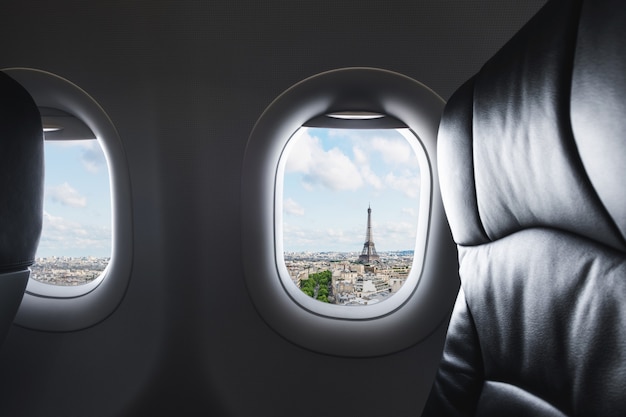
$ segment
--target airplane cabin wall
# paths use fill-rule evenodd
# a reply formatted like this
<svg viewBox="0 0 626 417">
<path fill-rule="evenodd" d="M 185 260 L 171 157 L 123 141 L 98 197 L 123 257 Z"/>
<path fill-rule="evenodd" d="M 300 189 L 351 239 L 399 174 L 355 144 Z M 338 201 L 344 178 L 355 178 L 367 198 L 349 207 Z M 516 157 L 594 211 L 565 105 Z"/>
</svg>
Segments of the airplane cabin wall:
<svg viewBox="0 0 626 417">
<path fill-rule="evenodd" d="M 116 311 L 96 326 L 73 332 L 44 332 L 13 326 L 0 352 L 0 415 L 40 416 L 209 415 L 272 416 L 343 415 L 417 415 L 429 389 L 430 381 L 420 377 L 437 359 L 426 343 L 379 358 L 341 358 L 314 353 L 288 342 L 267 326 L 255 310 L 245 288 L 241 261 L 240 196 L 241 169 L 246 141 L 258 117 L 276 96 L 298 81 L 320 72 L 341 67 L 368 66 L 397 71 L 422 82 L 446 99 L 464 80 L 470 77 L 545 1 L 523 1 L 363 1 L 267 2 L 249 1 L 51 1 L 19 0 L 3 6 L 0 21 L 0 68 L 27 67 L 50 71 L 77 84 L 98 101 L 117 128 L 126 153 L 132 187 L 134 258 L 128 291 Z"/>
</svg>

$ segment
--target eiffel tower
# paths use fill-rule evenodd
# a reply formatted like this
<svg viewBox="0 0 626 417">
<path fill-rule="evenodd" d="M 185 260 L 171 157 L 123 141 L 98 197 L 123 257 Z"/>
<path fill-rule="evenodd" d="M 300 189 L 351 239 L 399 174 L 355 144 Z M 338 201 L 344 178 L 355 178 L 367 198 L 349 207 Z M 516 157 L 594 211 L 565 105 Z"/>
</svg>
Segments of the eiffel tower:
<svg viewBox="0 0 626 417">
<path fill-rule="evenodd" d="M 379 258 L 376 251 L 373 239 L 371 223 L 371 208 L 372 207 L 368 206 L 368 215 L 366 237 L 362 252 L 359 258 L 359 263 L 368 264 L 374 262 L 378 262 Z"/>
</svg>

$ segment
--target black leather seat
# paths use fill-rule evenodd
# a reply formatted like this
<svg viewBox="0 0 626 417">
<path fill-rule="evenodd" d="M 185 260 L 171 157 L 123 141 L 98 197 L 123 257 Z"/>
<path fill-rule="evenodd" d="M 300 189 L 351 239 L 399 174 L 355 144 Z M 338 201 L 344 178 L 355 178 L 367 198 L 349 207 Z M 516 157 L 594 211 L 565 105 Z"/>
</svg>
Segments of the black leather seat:
<svg viewBox="0 0 626 417">
<path fill-rule="evenodd" d="M 22 299 L 30 273 L 29 266 L 33 264 L 42 226 L 43 206 L 43 178 L 44 174 L 43 135 L 41 120 L 37 106 L 24 88 L 0 70 L 0 345 L 4 340 Z"/>
<path fill-rule="evenodd" d="M 458 245 L 462 289 L 453 312 L 442 361 L 423 416 L 626 416 L 626 4 L 621 0 L 559 0 L 551 1 L 471 79 L 455 93 L 446 106 L 439 133 L 439 165 L 442 194 L 453 235 Z"/>
</svg>

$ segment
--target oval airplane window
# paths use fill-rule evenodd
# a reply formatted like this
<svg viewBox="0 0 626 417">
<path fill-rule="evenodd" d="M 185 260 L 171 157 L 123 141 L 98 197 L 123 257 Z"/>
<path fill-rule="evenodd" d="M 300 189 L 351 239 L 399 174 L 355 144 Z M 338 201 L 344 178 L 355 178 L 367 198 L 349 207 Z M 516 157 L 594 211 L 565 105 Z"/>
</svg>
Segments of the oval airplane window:
<svg viewBox="0 0 626 417">
<path fill-rule="evenodd" d="M 386 354 L 407 348 L 428 337 L 446 318 L 458 285 L 456 250 L 447 226 L 439 192 L 436 164 L 436 135 L 444 101 L 429 88 L 401 74 L 375 68 L 347 68 L 322 73 L 302 81 L 284 92 L 261 115 L 248 140 L 242 171 L 242 252 L 245 281 L 255 308 L 273 330 L 299 346 L 319 352 L 334 355 L 364 357 Z M 408 153 L 406 163 L 418 166 L 419 171 L 389 169 L 382 160 L 396 146 Z M 376 264 L 383 252 L 386 257 L 405 253 L 402 245 L 410 240 L 413 245 L 406 249 L 412 258 L 394 271 L 390 259 L 385 259 L 385 272 L 376 273 Z M 406 224 L 400 241 L 392 243 L 390 218 L 395 214 L 399 220 L 403 210 L 415 222 Z M 389 195 L 385 199 L 382 183 L 387 175 L 389 191 L 393 182 L 400 193 L 420 193 L 410 205 Z M 411 263 L 403 283 L 390 297 L 381 294 L 394 284 L 391 275 Z M 372 195 L 337 195 L 352 188 L 355 192 L 359 181 L 370 184 Z M 320 204 L 310 192 L 324 189 L 327 194 L 318 194 L 316 199 L 333 200 L 338 204 Z M 299 224 L 295 218 L 316 210 L 321 214 Z M 316 234 L 325 237 L 318 246 L 307 246 L 306 241 Z M 309 251 L 309 257 L 295 266 L 292 258 Z M 369 266 L 357 263 L 360 256 L 368 256 Z M 305 292 L 301 289 L 304 278 L 312 279 Z M 359 306 L 349 306 L 350 292 L 356 302 Z M 342 269 L 348 282 L 341 288 Z M 377 185 L 382 199 L 374 200 Z M 358 166 L 355 161 L 359 159 L 371 161 Z M 347 252 L 352 252 L 349 259 L 339 260 Z M 344 240 L 350 240 L 350 246 L 340 246 Z M 376 156 L 367 153 L 379 147 Z M 348 229 L 336 227 L 350 222 Z M 314 263 L 315 256 L 326 257 Z M 332 222 L 316 226 L 314 222 Z M 370 293 L 363 296 L 366 286 Z"/>
<path fill-rule="evenodd" d="M 107 317 L 119 305 L 126 290 L 132 264 L 132 214 L 130 184 L 126 159 L 118 133 L 107 115 L 94 99 L 73 83 L 49 72 L 25 68 L 11 68 L 2 70 L 22 85 L 30 94 L 40 109 L 45 132 L 46 184 L 44 192 L 44 225 L 33 272 L 15 320 L 15 324 L 32 329 L 51 331 L 71 331 L 91 326 Z"/>
<path fill-rule="evenodd" d="M 282 218 L 276 218 L 277 262 L 284 286 L 296 302 L 318 314 L 344 318 L 366 318 L 385 314 L 401 305 L 412 292 L 420 277 L 427 227 L 418 227 L 420 220 L 424 226 L 428 222 L 430 191 L 430 168 L 423 148 L 418 138 L 404 124 L 385 115 L 374 113 L 366 119 L 363 112 L 343 112 L 316 118 L 297 130 L 288 142 L 282 155 L 277 176 L 276 207 Z M 320 302 L 345 307 L 368 307 L 359 311 L 333 309 L 304 298 L 294 288 Z M 381 302 L 387 303 L 373 310 L 372 306 Z M 386 302 L 399 293 L 392 303 Z"/>
</svg>

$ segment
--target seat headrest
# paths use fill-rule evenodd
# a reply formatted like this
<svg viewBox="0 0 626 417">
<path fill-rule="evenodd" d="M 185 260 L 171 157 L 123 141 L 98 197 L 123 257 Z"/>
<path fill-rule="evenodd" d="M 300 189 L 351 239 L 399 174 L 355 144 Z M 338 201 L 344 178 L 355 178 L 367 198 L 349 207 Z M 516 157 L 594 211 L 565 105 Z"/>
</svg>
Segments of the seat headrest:
<svg viewBox="0 0 626 417">
<path fill-rule="evenodd" d="M 571 100 L 571 118 L 574 136 L 585 170 L 602 203 L 608 212 L 622 236 L 626 236 L 626 188 L 623 171 L 626 164 L 626 8 L 622 0 L 585 1 L 580 21 L 573 73 Z"/>
<path fill-rule="evenodd" d="M 0 225 L 0 273 L 23 270 L 33 263 L 41 232 L 43 211 L 43 178 L 44 174 L 43 149 L 43 131 L 38 109 L 32 98 L 23 87 L 0 70 Z"/>
<path fill-rule="evenodd" d="M 557 0 L 550 2 L 471 79 L 453 95 L 445 109 L 439 132 L 439 161 L 442 195 L 455 241 L 463 245 L 473 245 L 492 241 L 526 228 L 539 227 L 554 228 L 584 236 L 622 250 L 626 249 L 626 186 L 617 186 L 626 162 L 626 113 L 624 97 L 626 93 L 626 40 L 624 8 L 615 1 L 593 1 L 581 8 L 581 1 Z M 614 13 L 614 9 L 623 15 L 612 27 L 607 27 L 593 14 Z"/>
</svg>

